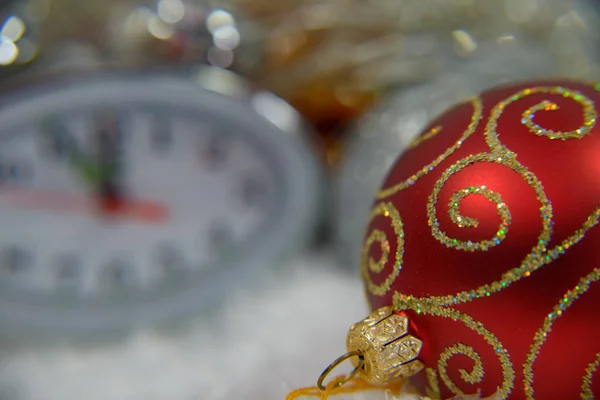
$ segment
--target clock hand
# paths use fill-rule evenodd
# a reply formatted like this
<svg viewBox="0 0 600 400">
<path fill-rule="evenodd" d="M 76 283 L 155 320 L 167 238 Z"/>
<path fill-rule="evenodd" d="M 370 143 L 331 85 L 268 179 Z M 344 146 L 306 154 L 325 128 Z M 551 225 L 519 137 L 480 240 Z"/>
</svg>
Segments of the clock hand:
<svg viewBox="0 0 600 400">
<path fill-rule="evenodd" d="M 103 115 L 104 118 L 98 119 L 93 137 L 96 141 L 95 146 L 96 154 L 90 155 L 83 152 L 72 134 L 60 120 L 50 117 L 44 120 L 44 130 L 48 135 L 50 148 L 57 157 L 64 157 L 76 174 L 94 193 L 94 197 L 66 194 L 50 190 L 10 188 L 0 190 L 0 204 L 5 204 L 20 208 L 41 210 L 58 213 L 90 214 L 99 209 L 103 215 L 119 219 L 130 219 L 151 223 L 162 222 L 167 218 L 168 212 L 165 206 L 157 202 L 125 199 L 120 182 L 121 169 L 118 161 L 120 157 L 118 146 L 119 128 L 114 118 L 110 115 Z"/>
<path fill-rule="evenodd" d="M 93 122 L 94 129 L 90 136 L 93 140 L 91 152 L 83 151 L 73 135 L 62 121 L 53 117 L 48 117 L 44 122 L 48 135 L 50 148 L 57 157 L 64 157 L 76 174 L 93 193 L 93 201 L 104 216 L 116 216 L 124 213 L 131 201 L 125 199 L 120 180 L 121 175 L 119 147 L 120 129 L 117 118 L 113 112 L 98 114 Z"/>
<path fill-rule="evenodd" d="M 87 215 L 94 215 L 97 211 L 97 199 L 92 199 L 88 196 L 84 195 L 68 194 L 54 190 L 23 188 L 0 188 L 0 205 L 6 205 L 16 208 L 64 214 Z M 130 200 L 117 209 L 111 212 L 111 217 L 118 220 L 132 220 L 149 224 L 164 223 L 168 218 L 168 208 L 163 204 L 158 202 L 145 200 Z"/>
<path fill-rule="evenodd" d="M 100 116 L 96 125 L 98 129 L 95 132 L 95 136 L 98 153 L 98 164 L 99 168 L 95 183 L 96 183 L 97 198 L 102 211 L 106 214 L 113 214 L 123 208 L 127 203 L 121 180 L 122 171 L 121 156 L 119 147 L 121 136 L 121 132 L 118 119 L 116 115 L 111 113 Z"/>
<path fill-rule="evenodd" d="M 102 161 L 102 155 L 99 151 L 98 157 L 91 156 L 85 153 L 69 128 L 61 119 L 55 116 L 48 116 L 41 122 L 42 130 L 45 134 L 44 138 L 47 142 L 48 149 L 55 158 L 66 160 L 76 174 L 85 184 L 91 188 L 97 188 L 100 183 L 107 180 L 116 173 L 116 168 Z"/>
<path fill-rule="evenodd" d="M 55 157 L 67 161 L 78 177 L 87 185 L 92 188 L 96 188 L 100 182 L 105 181 L 115 174 L 114 167 L 102 162 L 101 153 L 96 157 L 88 155 L 81 149 L 80 145 L 67 125 L 59 118 L 55 116 L 47 116 L 42 123 L 42 129 L 45 134 L 45 138 L 50 153 Z"/>
<path fill-rule="evenodd" d="M 105 182 L 116 175 L 116 166 L 112 165 L 102 165 L 92 159 L 87 158 L 79 154 L 73 154 L 71 157 L 71 164 L 77 172 L 79 177 L 83 179 L 86 184 L 96 188 L 103 182 Z"/>
<path fill-rule="evenodd" d="M 83 158 L 78 158 L 73 164 L 81 178 L 91 187 L 94 192 L 93 199 L 104 215 L 116 215 L 122 212 L 129 204 L 130 200 L 126 201 L 123 197 L 120 189 L 114 178 L 117 174 L 117 168 L 113 165 L 106 165 Z"/>
<path fill-rule="evenodd" d="M 92 154 L 84 154 L 74 141 L 70 141 L 69 152 L 69 162 L 80 178 L 93 192 L 94 200 L 104 215 L 110 215 L 117 214 L 126 207 L 126 203 L 120 180 L 121 175 L 120 158 L 118 143 L 120 135 L 118 122 L 112 113 L 103 113 L 94 120 L 94 131 L 91 137 L 94 141 Z"/>
</svg>

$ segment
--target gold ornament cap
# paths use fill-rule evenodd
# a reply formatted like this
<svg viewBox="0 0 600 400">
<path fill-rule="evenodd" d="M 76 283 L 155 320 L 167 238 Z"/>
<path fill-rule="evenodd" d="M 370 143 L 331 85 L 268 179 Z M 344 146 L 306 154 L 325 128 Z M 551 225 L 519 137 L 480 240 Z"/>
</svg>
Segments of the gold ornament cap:
<svg viewBox="0 0 600 400">
<path fill-rule="evenodd" d="M 373 312 L 365 319 L 351 326 L 347 338 L 347 353 L 335 361 L 321 374 L 317 386 L 324 391 L 323 380 L 335 367 L 345 360 L 351 358 L 355 368 L 346 378 L 337 382 L 336 386 L 344 384 L 357 374 L 372 385 L 383 386 L 413 375 L 422 370 L 424 365 L 418 358 L 422 345 L 422 341 L 408 333 L 409 322 L 408 317 L 394 313 L 393 308 L 391 306 L 381 308 Z"/>
</svg>

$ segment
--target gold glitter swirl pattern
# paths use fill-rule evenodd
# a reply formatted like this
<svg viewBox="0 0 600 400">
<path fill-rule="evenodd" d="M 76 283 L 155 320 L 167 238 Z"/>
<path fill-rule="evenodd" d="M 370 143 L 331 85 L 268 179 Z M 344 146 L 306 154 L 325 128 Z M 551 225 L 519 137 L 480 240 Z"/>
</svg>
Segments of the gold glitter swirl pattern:
<svg viewBox="0 0 600 400">
<path fill-rule="evenodd" d="M 483 323 L 475 320 L 467 314 L 463 314 L 456 310 L 451 308 L 441 307 L 432 307 L 424 306 L 418 299 L 410 298 L 403 309 L 416 311 L 417 313 L 435 317 L 440 317 L 450 319 L 456 322 L 460 322 L 478 334 L 494 349 L 502 368 L 503 380 L 498 392 L 501 398 L 508 398 L 514 387 L 515 374 L 513 365 L 511 361 L 508 352 L 497 337 L 493 333 L 486 329 Z M 468 383 L 467 379 L 476 383 L 483 377 L 483 365 L 477 363 L 477 358 L 481 364 L 480 356 L 472 356 L 477 353 L 473 350 L 472 354 L 469 350 L 458 346 L 457 349 L 468 351 L 470 356 L 476 363 L 474 371 L 470 374 L 465 371 L 461 375 Z M 446 380 L 450 381 L 446 374 L 445 378 L 440 367 L 440 375 L 443 381 L 448 385 Z M 442 356 L 440 356 L 440 365 L 442 362 Z M 447 349 L 448 353 L 452 351 Z M 447 387 L 452 390 L 451 386 Z M 448 348 L 451 349 L 455 346 Z"/>
<path fill-rule="evenodd" d="M 585 371 L 585 374 L 583 378 L 581 397 L 582 400 L 591 400 L 595 398 L 592 389 L 592 382 L 593 376 L 596 372 L 600 364 L 600 352 L 596 354 L 596 360 L 588 365 Z"/>
<path fill-rule="evenodd" d="M 377 193 L 376 198 L 381 199 L 388 197 L 414 184 L 416 181 L 430 172 L 455 151 L 460 148 L 463 142 L 473 134 L 476 130 L 482 117 L 482 102 L 478 97 L 472 100 L 474 112 L 471 118 L 471 121 L 468 127 L 458 141 L 452 146 L 447 149 L 433 161 L 402 182 L 386 189 L 381 190 Z"/>
<path fill-rule="evenodd" d="M 369 257 L 369 270 L 374 273 L 381 273 L 383 270 L 388 259 L 390 250 L 390 246 L 386 234 L 382 231 L 377 229 L 372 231 L 368 238 L 366 242 L 366 246 L 370 248 L 371 245 L 376 242 L 380 243 L 381 247 L 381 255 L 380 260 L 375 261 Z"/>
<path fill-rule="evenodd" d="M 595 125 L 597 114 L 594 103 L 587 97 L 578 91 L 572 90 L 559 86 L 538 86 L 524 89 L 503 100 L 496 105 L 491 112 L 485 131 L 486 141 L 493 152 L 500 149 L 504 149 L 504 146 L 500 143 L 496 129 L 500 117 L 507 106 L 529 95 L 541 93 L 555 95 L 559 95 L 574 100 L 582 107 L 584 120 L 582 126 L 575 130 L 570 132 L 555 132 L 552 130 L 543 128 L 533 122 L 534 115 L 537 111 L 544 110 L 550 111 L 559 109 L 557 105 L 548 101 L 544 101 L 537 105 L 525 111 L 522 118 L 521 123 L 527 127 L 531 132 L 539 136 L 545 136 L 551 139 L 565 139 L 580 138 L 588 134 Z"/>
<path fill-rule="evenodd" d="M 588 134 L 591 128 L 590 127 L 594 122 L 596 117 L 593 105 L 592 103 L 590 108 L 588 104 L 584 104 L 585 112 L 585 119 L 583 127 L 573 131 L 568 132 L 556 131 L 550 129 L 546 129 L 534 123 L 533 120 L 535 112 L 543 110 L 546 111 L 555 111 L 559 109 L 558 105 L 549 101 L 544 101 L 525 111 L 522 118 L 522 123 L 529 128 L 529 130 L 539 136 L 545 136 L 551 139 L 559 139 L 563 140 L 572 139 L 579 139 Z M 578 98 L 579 95 L 575 95 L 574 98 Z"/>
<path fill-rule="evenodd" d="M 571 98 L 580 103 L 584 110 L 584 126 L 575 131 L 588 132 L 595 125 L 596 111 L 588 108 L 594 104 L 581 93 L 558 87 L 536 87 L 525 89 L 506 99 L 494 107 L 491 113 L 490 119 L 486 127 L 486 140 L 492 152 L 473 155 L 459 161 L 444 172 L 441 178 L 437 181 L 428 203 L 428 211 L 429 223 L 435 236 L 437 220 L 435 216 L 435 206 L 440 189 L 450 177 L 467 166 L 479 161 L 495 162 L 507 166 L 520 174 L 523 180 L 536 192 L 536 196 L 541 205 L 540 210 L 542 222 L 542 228 L 536 245 L 532 250 L 523 260 L 520 265 L 503 274 L 500 280 L 482 286 L 473 290 L 460 292 L 453 296 L 433 296 L 421 299 L 423 303 L 434 305 L 444 306 L 469 302 L 478 297 L 488 296 L 505 288 L 524 277 L 530 276 L 534 271 L 558 258 L 574 245 L 581 241 L 586 233 L 600 222 L 600 204 L 588 218 L 583 226 L 555 247 L 549 250 L 546 247 L 552 234 L 553 214 L 552 206 L 544 191 L 543 185 L 536 176 L 517 160 L 517 155 L 501 144 L 496 133 L 497 122 L 507 105 L 528 95 L 535 93 L 543 93 L 558 94 L 564 97 Z M 438 239 L 447 246 L 464 249 L 465 244 L 438 234 Z M 405 296 L 396 292 L 394 299 L 395 306 L 401 309 Z M 466 242 L 466 250 L 472 249 L 476 250 L 475 243 Z"/>
<path fill-rule="evenodd" d="M 439 386 L 438 378 L 436 369 L 430 368 L 426 368 L 425 370 L 427 382 L 427 386 L 426 391 L 429 398 L 436 399 L 441 399 L 441 392 Z"/>
<path fill-rule="evenodd" d="M 442 127 L 440 126 L 436 126 L 424 134 L 417 137 L 411 142 L 407 148 L 408 149 L 413 149 L 417 147 L 422 143 L 432 138 L 438 134 L 441 131 Z"/>
<path fill-rule="evenodd" d="M 466 382 L 472 384 L 476 384 L 481 382 L 484 376 L 483 364 L 480 356 L 472 347 L 461 343 L 446 348 L 440 355 L 440 358 L 438 362 L 438 368 L 441 379 L 452 392 L 456 395 L 464 395 L 464 393 L 452 382 L 447 373 L 448 361 L 450 359 L 454 356 L 459 354 L 464 355 L 472 359 L 475 364 L 471 373 L 463 369 L 459 370 L 462 379 Z"/>
<path fill-rule="evenodd" d="M 544 257 L 544 263 L 547 264 L 555 260 L 565 253 L 568 249 L 582 240 L 587 232 L 598 224 L 600 220 L 600 205 L 595 208 L 593 213 L 587 218 L 582 227 L 575 232 L 575 233 L 564 240 L 559 245 L 548 251 Z"/>
<path fill-rule="evenodd" d="M 498 281 L 483 285 L 473 290 L 460 292 L 455 295 L 433 296 L 417 299 L 423 304 L 430 306 L 445 306 L 469 302 L 476 298 L 488 296 L 505 288 L 519 280 L 530 275 L 546 262 L 546 247 L 550 239 L 552 231 L 552 219 L 553 215 L 552 206 L 546 195 L 542 184 L 533 173 L 517 161 L 513 153 L 479 153 L 460 160 L 445 171 L 435 185 L 428 202 L 429 225 L 434 229 L 438 223 L 435 217 L 435 209 L 441 189 L 447 180 L 454 174 L 475 163 L 484 162 L 496 163 L 510 168 L 522 177 L 535 191 L 540 204 L 539 210 L 542 221 L 542 228 L 535 245 L 519 266 L 512 269 L 502 275 Z M 465 248 L 463 243 L 447 238 L 444 244 L 450 247 L 469 249 L 475 250 L 475 244 L 467 242 Z M 397 291 L 394 296 L 394 306 L 400 310 L 404 309 L 407 297 Z"/>
<path fill-rule="evenodd" d="M 440 230 L 435 211 L 435 202 L 443 184 L 439 186 L 436 184 L 436 190 L 430 196 L 427 208 L 428 218 L 428 222 L 432 230 L 433 236 L 439 241 L 448 247 L 455 248 L 467 251 L 484 251 L 501 243 L 506 236 L 511 220 L 511 215 L 509 210 L 499 194 L 490 190 L 486 186 L 470 187 L 454 193 L 450 200 L 449 207 L 449 213 L 452 221 L 460 227 L 478 227 L 478 220 L 469 217 L 465 217 L 460 214 L 459 207 L 460 201 L 464 198 L 470 195 L 475 194 L 481 195 L 495 204 L 501 219 L 499 227 L 493 239 L 481 241 L 482 242 L 461 241 L 449 238 L 444 232 Z"/>
<path fill-rule="evenodd" d="M 398 211 L 391 202 L 384 202 L 376 205 L 373 209 L 367 226 L 369 226 L 375 217 L 379 216 L 383 216 L 390 219 L 397 239 L 397 246 L 394 263 L 390 274 L 382 284 L 376 285 L 371 278 L 370 271 L 377 273 L 382 271 L 388 259 L 383 257 L 377 262 L 369 257 L 369 250 L 375 241 L 380 241 L 383 252 L 387 251 L 386 255 L 389 255 L 389 243 L 386 236 L 383 232 L 379 233 L 375 230 L 370 234 L 363 248 L 362 255 L 362 275 L 367 285 L 368 291 L 374 295 L 381 296 L 385 295 L 390 289 L 392 284 L 398 276 L 402 267 L 404 248 L 404 237 L 403 224 Z"/>
<path fill-rule="evenodd" d="M 533 343 L 528 354 L 523 368 L 524 382 L 524 389 L 527 399 L 534 399 L 533 379 L 534 381 L 533 366 L 548 335 L 551 331 L 554 323 L 566 310 L 570 308 L 579 297 L 587 292 L 592 284 L 600 280 L 600 269 L 596 268 L 585 277 L 581 279 L 577 286 L 567 292 L 560 301 L 553 309 L 551 313 L 547 315 L 542 326 L 534 336 Z M 584 386 L 582 390 L 584 389 L 586 381 L 584 377 Z"/>
</svg>

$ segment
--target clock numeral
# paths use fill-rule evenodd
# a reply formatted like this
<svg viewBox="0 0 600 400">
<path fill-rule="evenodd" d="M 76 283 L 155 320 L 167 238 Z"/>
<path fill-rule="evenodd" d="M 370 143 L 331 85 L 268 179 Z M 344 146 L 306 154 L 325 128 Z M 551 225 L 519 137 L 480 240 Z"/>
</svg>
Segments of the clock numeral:
<svg viewBox="0 0 600 400">
<path fill-rule="evenodd" d="M 5 184 L 16 185 L 23 184 L 30 181 L 33 176 L 33 171 L 31 167 L 25 162 L 6 161 L 0 161 L 0 185 L 7 185 Z"/>
<path fill-rule="evenodd" d="M 247 206 L 251 207 L 255 207 L 260 206 L 263 202 L 267 193 L 267 185 L 265 181 L 254 175 L 248 175 L 243 178 L 241 182 L 240 192 L 240 196 L 243 203 Z"/>
<path fill-rule="evenodd" d="M 94 132 L 93 137 L 94 142 L 93 147 L 97 153 L 100 162 L 104 163 L 117 164 L 121 157 L 125 138 L 123 126 L 125 121 L 125 116 L 114 112 L 107 111 L 98 114 L 93 117 L 93 128 Z"/>
<path fill-rule="evenodd" d="M 130 286 L 134 280 L 134 272 L 133 268 L 129 263 L 124 260 L 120 259 L 114 259 L 107 264 L 104 268 L 103 274 L 104 282 L 109 288 L 121 288 L 126 286 Z"/>
<path fill-rule="evenodd" d="M 233 255 L 234 249 L 233 245 L 234 243 L 234 232 L 232 226 L 224 221 L 215 221 L 209 226 L 207 239 L 208 243 L 209 258 L 212 263 L 221 261 L 222 260 L 228 258 Z"/>
<path fill-rule="evenodd" d="M 57 280 L 63 283 L 72 283 L 80 278 L 81 270 L 81 266 L 80 259 L 76 255 L 70 254 L 66 254 L 58 257 L 55 262 L 55 272 Z"/>
<path fill-rule="evenodd" d="M 172 131 L 171 122 L 170 118 L 164 115 L 158 115 L 153 118 L 151 130 L 151 137 L 150 135 L 152 149 L 156 152 L 159 153 L 165 152 L 167 150 L 172 146 Z"/>
<path fill-rule="evenodd" d="M 0 251 L 0 264 L 2 267 L 2 269 L 11 274 L 20 274 L 26 271 L 32 265 L 33 257 L 29 252 L 22 248 L 17 246 L 9 246 Z"/>
<path fill-rule="evenodd" d="M 77 145 L 75 139 L 64 122 L 57 118 L 48 118 L 43 121 L 40 128 L 42 145 L 41 153 L 57 161 L 68 161 L 77 150 Z"/>
<path fill-rule="evenodd" d="M 182 271 L 186 269 L 187 265 L 183 253 L 174 246 L 174 245 L 167 243 L 163 243 L 158 245 L 155 253 L 157 265 L 161 267 L 165 273 L 173 273 Z"/>
<path fill-rule="evenodd" d="M 232 238 L 232 232 L 230 226 L 222 221 L 219 221 L 212 224 L 209 229 L 209 241 L 211 246 L 219 247 L 223 247 L 227 245 L 231 242 Z"/>
<path fill-rule="evenodd" d="M 222 135 L 215 135 L 208 136 L 208 139 L 202 149 L 200 156 L 203 164 L 212 169 L 217 169 L 223 166 L 227 162 L 227 158 L 230 150 L 230 142 Z"/>
</svg>

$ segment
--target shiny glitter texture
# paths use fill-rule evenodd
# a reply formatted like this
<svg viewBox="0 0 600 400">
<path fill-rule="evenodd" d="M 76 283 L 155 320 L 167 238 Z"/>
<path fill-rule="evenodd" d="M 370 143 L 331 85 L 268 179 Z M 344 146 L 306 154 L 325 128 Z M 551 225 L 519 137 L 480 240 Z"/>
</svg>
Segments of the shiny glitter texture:
<svg viewBox="0 0 600 400">
<path fill-rule="evenodd" d="M 373 209 L 370 220 L 382 216 L 390 219 L 397 242 L 397 249 L 395 255 L 394 265 L 389 275 L 382 284 L 375 284 L 370 278 L 370 272 L 378 273 L 382 271 L 389 260 L 383 257 L 389 255 L 389 244 L 386 234 L 382 231 L 376 230 L 371 233 L 368 238 L 363 253 L 363 264 L 362 276 L 366 283 L 369 292 L 378 295 L 382 295 L 389 291 L 393 283 L 398 276 L 402 267 L 402 263 L 404 248 L 404 239 L 403 225 L 399 213 L 392 203 L 380 203 Z M 368 257 L 368 252 L 372 245 L 376 241 L 381 243 L 382 256 L 378 262 Z"/>
<path fill-rule="evenodd" d="M 452 109 L 431 124 L 395 164 L 377 195 L 363 248 L 362 271 L 371 305 L 374 309 L 391 304 L 411 316 L 428 350 L 423 356 L 430 393 L 434 399 L 481 392 L 483 396 L 498 395 L 502 398 L 545 398 L 550 394 L 572 396 L 576 389 L 584 399 L 600 392 L 592 379 L 599 364 L 594 358 L 599 349 L 585 348 L 569 349 L 563 326 L 593 312 L 592 297 L 600 302 L 600 294 L 587 294 L 577 317 L 570 317 L 566 311 L 595 278 L 591 270 L 600 260 L 597 243 L 600 237 L 596 229 L 600 216 L 600 189 L 596 184 L 600 170 L 597 154 L 600 149 L 600 133 L 596 123 L 600 98 L 594 86 L 570 81 L 500 87 Z M 563 392 L 550 390 L 552 365 L 567 367 Z M 393 213 L 396 223 L 385 225 L 383 217 Z M 553 331 L 553 322 L 567 318 Z M 395 247 L 401 253 L 392 257 Z M 590 323 L 594 329 L 600 321 Z"/>
<path fill-rule="evenodd" d="M 427 174 L 434 169 L 457 149 L 462 145 L 462 143 L 474 133 L 478 125 L 481 118 L 482 108 L 481 101 L 475 98 L 472 102 L 474 110 L 474 114 L 468 127 L 458 141 L 451 147 L 441 154 L 433 161 L 402 182 L 391 187 L 380 191 L 376 194 L 378 199 L 382 199 L 390 196 L 408 187 L 413 184 L 419 179 Z M 436 130 L 439 131 L 443 129 L 441 128 Z M 425 140 L 421 140 L 423 143 Z"/>
<path fill-rule="evenodd" d="M 594 107 L 593 103 L 580 94 L 575 94 L 573 98 L 581 102 L 584 107 L 585 119 L 583 127 L 571 132 L 556 132 L 550 129 L 546 129 L 534 123 L 533 120 L 536 112 L 541 110 L 548 111 L 554 111 L 558 110 L 558 105 L 548 101 L 544 101 L 524 112 L 522 122 L 526 126 L 537 135 L 541 136 L 545 136 L 551 139 L 560 139 L 565 140 L 575 138 L 579 138 L 589 133 L 591 128 L 595 122 L 597 116 Z M 569 97 L 568 92 L 562 92 L 567 97 Z"/>
<path fill-rule="evenodd" d="M 369 247 L 376 242 L 380 243 L 382 253 L 380 258 L 377 262 L 371 259 L 368 260 L 369 264 L 369 270 L 376 273 L 380 273 L 383 269 L 388 259 L 390 250 L 390 246 L 386 235 L 383 231 L 379 230 L 374 230 L 369 237 L 366 242 Z"/>
<path fill-rule="evenodd" d="M 435 399 L 439 399 L 441 396 L 438 379 L 437 370 L 432 368 L 426 368 L 425 372 L 426 376 L 427 384 L 427 393 L 426 393 L 429 398 Z"/>
<path fill-rule="evenodd" d="M 587 400 L 594 399 L 594 395 L 592 389 L 592 379 L 600 364 L 600 352 L 596 356 L 596 360 L 592 363 L 586 369 L 585 374 L 583 380 L 581 395 L 581 399 Z"/>
<path fill-rule="evenodd" d="M 506 236 L 511 219 L 510 212 L 499 194 L 491 191 L 484 186 L 467 188 L 455 193 L 450 199 L 449 210 L 450 217 L 454 223 L 460 227 L 478 227 L 478 220 L 460 215 L 459 202 L 468 195 L 475 194 L 483 195 L 487 199 L 495 203 L 501 218 L 501 222 L 497 232 L 493 239 L 476 242 L 469 241 L 465 242 L 450 238 L 441 231 L 435 214 L 435 205 L 441 184 L 440 184 L 430 197 L 427 209 L 429 218 L 429 224 L 432 228 L 433 236 L 448 247 L 453 247 L 458 249 L 467 251 L 486 250 L 501 243 Z"/>
<path fill-rule="evenodd" d="M 524 366 L 524 381 L 525 393 L 528 399 L 534 399 L 534 389 L 532 385 L 534 378 L 534 364 L 541 349 L 552 329 L 553 323 L 563 315 L 573 304 L 578 298 L 589 290 L 591 285 L 600 280 L 600 269 L 596 268 L 587 276 L 582 279 L 576 287 L 567 292 L 545 319 L 543 325 L 534 337 L 534 342 L 527 357 L 527 360 Z M 582 387 L 581 398 L 586 399 L 594 399 L 591 389 L 591 378 L 598 366 L 598 358 L 597 360 L 586 369 Z"/>
<path fill-rule="evenodd" d="M 432 138 L 440 132 L 441 128 L 441 126 L 436 126 L 424 134 L 417 137 L 409 144 L 408 149 L 410 149 L 414 148 L 418 146 L 422 143 Z"/>
<path fill-rule="evenodd" d="M 484 327 L 483 323 L 475 320 L 469 316 L 453 309 L 444 307 L 422 308 L 417 303 L 413 303 L 413 307 L 409 307 L 405 310 L 412 310 L 429 316 L 446 318 L 455 322 L 459 322 L 482 337 L 493 350 L 497 357 L 502 369 L 503 380 L 500 386 L 499 392 L 502 398 L 506 398 L 514 387 L 515 373 L 509 354 L 500 341 L 495 335 Z M 476 383 L 480 382 L 484 374 L 483 363 L 480 357 L 473 348 L 464 344 L 458 343 L 445 348 L 440 354 L 438 365 L 438 373 L 442 380 L 454 395 L 460 395 L 464 394 L 452 380 L 447 372 L 449 361 L 453 356 L 460 355 L 467 355 L 475 364 L 471 373 L 461 369 L 460 375 L 467 382 L 472 383 Z M 431 374 L 430 379 L 435 375 L 435 371 L 428 374 Z"/>
<path fill-rule="evenodd" d="M 448 377 L 446 370 L 448 366 L 448 360 L 452 357 L 458 354 L 464 355 L 470 358 L 474 361 L 473 372 L 468 372 L 462 368 L 459 372 L 462 378 L 465 382 L 475 384 L 481 382 L 484 376 L 483 364 L 479 355 L 472 347 L 460 343 L 449 347 L 445 351 L 441 353 L 439 362 L 438 363 L 438 368 L 443 381 L 453 392 L 463 395 L 464 394 Z"/>
</svg>

